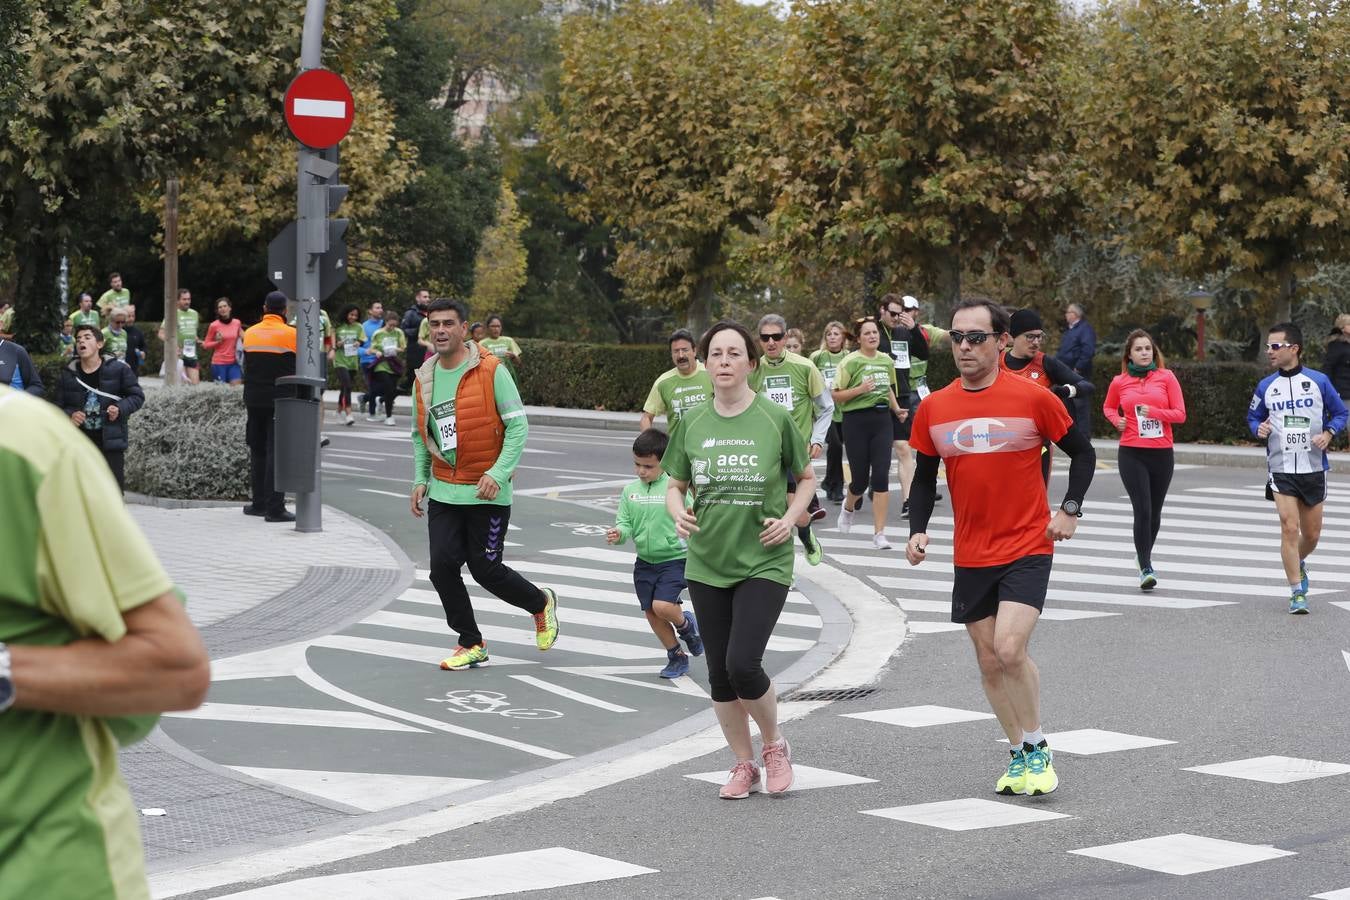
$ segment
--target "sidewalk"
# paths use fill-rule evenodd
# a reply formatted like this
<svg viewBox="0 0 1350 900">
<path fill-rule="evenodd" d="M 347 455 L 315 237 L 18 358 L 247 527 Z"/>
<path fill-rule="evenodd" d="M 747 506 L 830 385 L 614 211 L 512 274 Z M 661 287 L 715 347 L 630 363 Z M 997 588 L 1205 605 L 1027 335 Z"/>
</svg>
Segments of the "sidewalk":
<svg viewBox="0 0 1350 900">
<path fill-rule="evenodd" d="M 585 428 L 636 433 L 641 413 L 558 408 L 542 406 L 527 406 L 526 411 L 531 425 Z M 1265 450 L 1257 446 L 1233 446 L 1213 444 L 1179 443 L 1174 446 L 1175 462 L 1183 464 L 1262 469 L 1266 466 Z M 1115 460 L 1118 445 L 1115 440 L 1095 437 L 1092 442 L 1100 460 Z M 1350 453 L 1338 451 L 1331 454 L 1331 472 L 1350 475 Z M 399 395 L 395 401 L 395 415 L 410 415 L 412 410 L 411 396 Z M 336 409 L 338 391 L 326 391 L 324 395 L 325 411 Z M 161 387 L 159 378 L 143 377 L 140 382 L 146 387 Z M 357 413 L 358 421 L 363 414 Z"/>
<path fill-rule="evenodd" d="M 132 503 L 128 508 L 177 586 L 186 594 L 188 613 L 201 632 L 212 659 L 267 649 L 337 630 L 387 604 L 411 583 L 414 566 L 389 538 L 330 506 L 323 507 L 323 533 L 310 534 L 242 515 L 241 504 L 173 508 Z M 147 741 L 128 747 L 119 754 L 121 767 L 137 808 L 156 811 L 141 818 L 147 860 L 152 871 L 178 859 L 214 848 L 246 844 L 344 819 L 346 814 L 305 797 L 292 796 L 189 752 L 157 729 Z"/>
</svg>

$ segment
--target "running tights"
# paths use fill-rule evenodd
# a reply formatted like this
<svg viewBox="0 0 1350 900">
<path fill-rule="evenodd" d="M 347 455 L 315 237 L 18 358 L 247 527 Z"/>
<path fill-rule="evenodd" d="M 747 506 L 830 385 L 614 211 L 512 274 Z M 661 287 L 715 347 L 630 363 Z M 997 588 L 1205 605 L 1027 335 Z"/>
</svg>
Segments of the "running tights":
<svg viewBox="0 0 1350 900">
<path fill-rule="evenodd" d="M 393 413 L 398 384 L 398 376 L 388 371 L 373 371 L 371 388 L 373 395 L 383 400 L 386 417 L 393 417 Z"/>
<path fill-rule="evenodd" d="M 763 656 L 769 639 L 786 601 L 788 586 L 763 578 L 750 578 L 728 588 L 716 587 L 692 580 L 688 581 L 690 595 L 705 646 L 712 701 L 758 700 L 771 688 L 771 682 L 762 665 Z"/>
<path fill-rule="evenodd" d="M 1143 568 L 1152 568 L 1151 553 L 1160 529 L 1162 507 L 1173 475 L 1174 455 L 1172 448 L 1143 448 L 1120 446 L 1118 453 L 1118 467 L 1121 480 L 1131 501 L 1133 512 L 1133 538 L 1139 566 Z"/>
<path fill-rule="evenodd" d="M 863 495 L 869 487 L 875 492 L 883 493 L 888 491 L 889 472 L 892 458 L 893 414 L 887 407 L 874 407 L 868 409 L 845 411 L 843 415 L 843 435 L 851 473 L 849 492 L 855 496 Z"/>
<path fill-rule="evenodd" d="M 351 407 L 351 398 L 353 377 L 353 370 L 342 366 L 336 366 L 336 373 L 339 383 L 338 411 L 349 412 Z"/>
<path fill-rule="evenodd" d="M 832 422 L 827 432 L 826 447 L 826 467 L 823 485 L 827 492 L 836 489 L 842 490 L 844 484 L 842 463 L 844 452 L 844 448 L 841 422 Z"/>
</svg>

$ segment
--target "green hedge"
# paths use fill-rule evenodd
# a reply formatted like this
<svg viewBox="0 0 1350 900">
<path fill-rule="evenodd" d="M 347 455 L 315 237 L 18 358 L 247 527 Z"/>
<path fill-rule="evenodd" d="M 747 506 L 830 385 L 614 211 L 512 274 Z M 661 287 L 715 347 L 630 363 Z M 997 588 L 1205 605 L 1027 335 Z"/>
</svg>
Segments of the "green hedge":
<svg viewBox="0 0 1350 900">
<path fill-rule="evenodd" d="M 1246 426 L 1245 416 L 1252 393 L 1259 379 L 1270 371 L 1265 365 L 1241 362 L 1209 362 L 1179 361 L 1169 365 L 1181 386 L 1187 409 L 1187 421 L 1173 428 L 1174 438 L 1177 442 L 1232 444 L 1254 442 Z M 1120 357 L 1100 355 L 1094 361 L 1094 384 L 1097 390 L 1092 404 L 1093 434 L 1099 437 L 1117 437 L 1116 429 L 1102 416 L 1101 407 L 1110 382 L 1120 371 Z M 929 382 L 934 389 L 948 384 L 957 375 L 951 353 L 945 348 L 930 361 Z"/>
<path fill-rule="evenodd" d="M 522 351 L 519 369 L 521 395 L 526 404 L 583 409 L 629 411 L 640 410 L 656 377 L 672 366 L 668 347 L 664 345 L 598 345 L 531 339 L 518 339 Z"/>
</svg>

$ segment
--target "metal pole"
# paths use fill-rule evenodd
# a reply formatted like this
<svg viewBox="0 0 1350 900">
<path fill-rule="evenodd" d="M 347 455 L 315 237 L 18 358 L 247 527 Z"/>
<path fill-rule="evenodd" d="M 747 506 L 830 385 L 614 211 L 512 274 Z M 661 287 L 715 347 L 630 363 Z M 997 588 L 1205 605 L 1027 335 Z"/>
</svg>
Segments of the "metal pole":
<svg viewBox="0 0 1350 900">
<path fill-rule="evenodd" d="M 322 161 L 317 152 L 302 146 L 297 155 L 297 191 L 298 225 L 296 282 L 297 376 L 321 377 L 323 355 L 320 319 L 320 289 L 319 256 L 326 248 L 327 210 L 324 186 L 315 183 L 314 170 Z M 322 40 L 327 0 L 307 0 L 302 36 L 301 71 L 320 68 L 322 63 Z M 321 478 L 316 478 L 314 492 L 298 492 L 296 496 L 296 530 L 300 532 L 322 532 Z M 319 449 L 316 442 L 312 455 L 317 464 Z M 319 228 L 323 228 L 321 243 L 315 241 Z"/>
</svg>

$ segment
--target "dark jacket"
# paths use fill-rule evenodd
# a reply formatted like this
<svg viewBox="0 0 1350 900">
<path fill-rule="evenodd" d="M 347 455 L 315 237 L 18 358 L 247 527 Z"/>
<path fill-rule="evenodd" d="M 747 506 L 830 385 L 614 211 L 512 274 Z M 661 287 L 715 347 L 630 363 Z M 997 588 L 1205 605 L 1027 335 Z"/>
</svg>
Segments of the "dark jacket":
<svg viewBox="0 0 1350 900">
<path fill-rule="evenodd" d="M 0 384 L 21 389 L 37 397 L 44 397 L 44 387 L 39 374 L 33 364 L 31 358 L 23 346 L 7 339 L 0 339 Z M 16 374 L 20 383 L 15 383 Z"/>
<path fill-rule="evenodd" d="M 102 447 L 106 450 L 125 450 L 128 446 L 128 432 L 127 421 L 131 415 L 144 405 L 144 394 L 134 371 L 124 362 L 113 357 L 104 356 L 97 389 L 121 399 L 99 396 L 100 408 L 105 413 L 102 431 Z M 59 405 L 68 414 L 84 409 L 88 391 L 76 376 L 80 364 L 77 358 L 61 369 Z M 115 404 L 120 409 L 117 421 L 110 421 L 105 417 L 108 407 Z"/>
<path fill-rule="evenodd" d="M 145 358 L 147 347 L 144 334 L 136 325 L 127 324 L 125 328 L 127 335 L 127 351 L 126 362 L 138 375 Z"/>
<path fill-rule="evenodd" d="M 400 324 L 400 328 L 404 333 L 410 348 L 416 344 L 418 334 L 422 321 L 426 316 L 419 306 L 414 305 L 405 311 Z"/>
<path fill-rule="evenodd" d="M 275 398 L 296 396 L 293 388 L 277 388 L 276 381 L 279 377 L 296 375 L 296 329 L 286 324 L 280 315 L 266 313 L 260 322 L 245 330 L 243 335 L 244 357 L 243 397 L 246 406 L 269 409 L 274 407 Z"/>
<path fill-rule="evenodd" d="M 1321 367 L 1331 381 L 1338 394 L 1343 398 L 1350 398 L 1350 341 L 1342 340 L 1330 341 Z"/>
<path fill-rule="evenodd" d="M 888 331 L 882 322 L 878 321 L 879 331 L 879 352 L 888 356 L 893 356 L 893 343 L 898 342 L 907 342 L 910 359 L 929 360 L 929 346 L 926 334 L 918 322 L 912 330 L 898 325 Z M 908 368 L 896 368 L 897 390 L 897 399 L 900 406 L 908 409 L 911 390 Z"/>
<path fill-rule="evenodd" d="M 1084 378 L 1090 379 L 1092 374 L 1092 362 L 1096 351 L 1097 339 L 1094 330 L 1086 318 L 1081 318 L 1077 325 L 1065 331 L 1062 336 L 1060 348 L 1055 358 L 1064 363 Z"/>
</svg>

